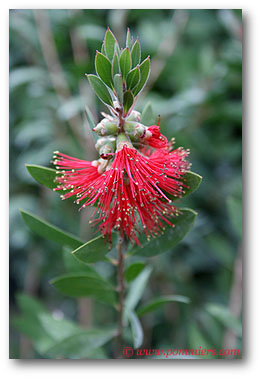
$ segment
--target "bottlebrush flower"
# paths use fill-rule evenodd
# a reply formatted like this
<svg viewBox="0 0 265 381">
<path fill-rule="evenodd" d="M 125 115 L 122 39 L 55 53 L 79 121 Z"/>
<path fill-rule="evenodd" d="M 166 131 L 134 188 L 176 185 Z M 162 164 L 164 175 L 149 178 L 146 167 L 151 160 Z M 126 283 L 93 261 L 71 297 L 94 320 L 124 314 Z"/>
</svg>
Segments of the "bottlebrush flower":
<svg viewBox="0 0 265 381">
<path fill-rule="evenodd" d="M 126 236 L 130 240 L 140 244 L 138 236 L 142 229 L 148 237 L 161 234 L 165 223 L 173 226 L 169 220 L 179 212 L 171 202 L 169 195 L 181 197 L 183 190 L 183 175 L 190 166 L 186 160 L 188 153 L 185 149 L 179 148 L 173 151 L 165 150 L 156 150 L 147 156 L 135 149 L 126 139 L 118 141 L 116 153 L 109 154 L 109 160 L 100 160 L 92 162 L 76 159 L 57 152 L 54 163 L 60 174 L 56 179 L 59 184 L 54 190 L 71 190 L 61 197 L 65 199 L 74 195 L 77 197 L 76 204 L 83 203 L 81 209 L 89 205 L 95 205 L 96 209 L 92 216 L 93 222 L 98 225 L 98 230 L 111 241 L 111 234 L 112 230 L 118 230 L 122 236 Z"/>
<path fill-rule="evenodd" d="M 160 126 L 152 125 L 154 126 L 151 126 L 147 127 L 146 133 L 143 139 L 144 143 L 154 148 L 160 149 L 161 148 L 166 148 L 168 145 L 168 141 L 166 137 L 160 133 Z"/>
</svg>

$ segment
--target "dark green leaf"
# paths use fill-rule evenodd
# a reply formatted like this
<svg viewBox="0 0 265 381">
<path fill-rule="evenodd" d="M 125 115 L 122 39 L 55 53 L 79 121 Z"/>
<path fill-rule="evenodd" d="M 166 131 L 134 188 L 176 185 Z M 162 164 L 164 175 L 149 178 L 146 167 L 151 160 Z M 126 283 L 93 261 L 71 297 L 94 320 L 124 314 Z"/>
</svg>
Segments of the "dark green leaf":
<svg viewBox="0 0 265 381">
<path fill-rule="evenodd" d="M 82 241 L 73 235 L 69 233 L 67 233 L 60 229 L 50 224 L 36 216 L 26 211 L 20 210 L 21 215 L 23 219 L 26 224 L 32 231 L 40 236 L 49 240 L 57 243 L 61 245 L 71 247 L 69 248 L 75 249 L 81 245 L 82 245 Z"/>
<path fill-rule="evenodd" d="M 149 242 L 143 234 L 140 238 L 143 247 L 135 246 L 128 249 L 128 254 L 135 254 L 148 257 L 155 256 L 166 252 L 170 250 L 176 246 L 184 237 L 192 227 L 196 217 L 197 213 L 191 209 L 185 208 L 180 209 L 181 214 L 171 219 L 171 223 L 174 223 L 174 228 L 169 225 L 165 226 L 165 230 L 162 235 L 155 238 L 151 238 Z"/>
<path fill-rule="evenodd" d="M 140 273 L 144 268 L 146 265 L 145 263 L 141 262 L 137 262 L 132 264 L 127 267 L 124 274 L 125 278 L 128 283 L 135 279 Z"/>
<path fill-rule="evenodd" d="M 117 44 L 116 38 L 115 37 L 109 28 L 108 28 L 105 35 L 104 42 L 105 51 L 108 58 L 112 61 L 114 54 L 115 49 L 115 45 Z"/>
<path fill-rule="evenodd" d="M 141 75 L 139 83 L 133 91 L 133 93 L 135 96 L 139 94 L 140 92 L 144 87 L 149 77 L 150 73 L 150 59 L 148 56 L 141 64 L 139 67 L 140 67 L 140 73 Z"/>
<path fill-rule="evenodd" d="M 133 341 L 133 345 L 135 349 L 140 347 L 142 345 L 144 336 L 142 327 L 140 322 L 137 316 L 134 311 L 129 311 L 128 316 L 128 320 L 129 320 L 132 332 Z"/>
<path fill-rule="evenodd" d="M 151 102 L 149 101 L 144 108 L 142 113 L 141 116 L 141 123 L 146 126 L 155 125 L 155 119 L 152 107 Z"/>
<path fill-rule="evenodd" d="M 125 114 L 127 114 L 133 105 L 134 103 L 134 97 L 131 91 L 132 90 L 128 90 L 124 93 L 123 106 Z"/>
<path fill-rule="evenodd" d="M 120 73 L 119 62 L 119 60 L 116 52 L 115 52 L 112 64 L 112 76 L 114 80 L 115 75 Z"/>
<path fill-rule="evenodd" d="M 131 53 L 132 63 L 132 67 L 134 67 L 140 63 L 141 57 L 141 49 L 140 44 L 138 38 L 137 38 L 133 46 Z"/>
<path fill-rule="evenodd" d="M 114 77 L 114 88 L 117 95 L 118 99 L 121 104 L 123 104 L 123 82 L 121 74 L 116 74 Z"/>
<path fill-rule="evenodd" d="M 106 255 L 111 249 L 108 242 L 101 236 L 99 236 L 87 242 L 81 246 L 74 250 L 72 254 L 80 261 L 84 263 L 94 263 L 98 261 L 105 261 L 107 260 Z M 117 240 L 117 234 L 113 233 L 112 236 L 113 241 L 111 246 L 115 247 Z"/>
<path fill-rule="evenodd" d="M 126 79 L 127 89 L 133 89 L 138 83 L 140 79 L 140 71 L 139 66 L 137 66 L 129 72 Z"/>
<path fill-rule="evenodd" d="M 125 80 L 131 68 L 131 57 L 130 52 L 128 48 L 127 48 L 123 50 L 120 57 L 120 67 L 123 79 Z"/>
<path fill-rule="evenodd" d="M 49 168 L 37 165 L 26 164 L 26 167 L 31 176 L 38 182 L 43 185 L 47 186 L 48 188 L 53 189 L 56 185 L 54 181 L 54 180 L 56 176 L 56 170 Z"/>
<path fill-rule="evenodd" d="M 100 77 L 105 84 L 111 88 L 112 88 L 113 84 L 112 75 L 112 66 L 110 62 L 104 55 L 97 51 L 96 57 L 95 60 L 95 65 L 98 76 Z"/>
<path fill-rule="evenodd" d="M 113 102 L 110 94 L 107 88 L 101 79 L 99 78 L 95 75 L 89 74 L 87 77 L 90 83 L 96 94 L 100 99 L 102 102 L 108 105 L 113 106 Z"/>
<path fill-rule="evenodd" d="M 91 275 L 97 277 L 99 277 L 99 275 L 93 267 L 85 263 L 80 261 L 74 256 L 69 248 L 64 247 L 63 249 L 63 253 L 64 265 L 67 272 L 72 272 L 70 273 L 77 272 L 86 272 L 86 274 Z"/>
<path fill-rule="evenodd" d="M 83 272 L 79 273 L 72 273 L 57 277 L 49 282 L 59 291 L 65 295 L 72 297 L 90 297 L 108 304 L 115 305 L 117 301 L 117 296 L 115 291 L 113 287 L 106 281 L 93 275 L 88 275 Z"/>
<path fill-rule="evenodd" d="M 182 196 L 183 197 L 184 197 L 194 192 L 199 186 L 202 180 L 202 177 L 199 175 L 191 171 L 188 171 L 184 176 L 184 184 L 188 186 L 188 188 L 184 188 L 184 192 Z"/>
<path fill-rule="evenodd" d="M 168 296 L 163 296 L 152 300 L 143 306 L 141 307 L 136 311 L 138 316 L 140 317 L 146 314 L 155 310 L 161 306 L 168 303 L 175 302 L 188 303 L 191 301 L 187 297 L 179 295 L 170 295 Z"/>
</svg>

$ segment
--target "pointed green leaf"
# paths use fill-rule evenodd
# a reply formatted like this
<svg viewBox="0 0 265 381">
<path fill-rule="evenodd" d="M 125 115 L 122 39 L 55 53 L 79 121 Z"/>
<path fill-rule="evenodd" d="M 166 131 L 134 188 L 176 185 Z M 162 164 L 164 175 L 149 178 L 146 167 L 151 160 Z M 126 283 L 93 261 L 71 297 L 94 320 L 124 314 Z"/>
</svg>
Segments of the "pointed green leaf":
<svg viewBox="0 0 265 381">
<path fill-rule="evenodd" d="M 112 76 L 114 80 L 115 75 L 120 73 L 119 63 L 119 59 L 116 52 L 115 52 L 112 64 Z"/>
<path fill-rule="evenodd" d="M 114 306 L 117 302 L 117 294 L 111 284 L 104 280 L 100 278 L 81 272 L 82 273 L 71 273 L 54 278 L 50 282 L 58 291 L 65 295 L 72 297 L 90 297 L 100 301 Z"/>
<path fill-rule="evenodd" d="M 101 236 L 99 236 L 87 242 L 72 252 L 73 255 L 80 261 L 84 263 L 94 263 L 98 261 L 105 261 L 107 260 L 106 255 L 111 249 L 108 242 Z M 112 236 L 112 247 L 115 247 L 117 240 L 117 234 L 113 233 Z"/>
<path fill-rule="evenodd" d="M 101 48 L 101 53 L 106 56 L 106 52 L 104 43 L 103 41 Z"/>
<path fill-rule="evenodd" d="M 95 62 L 96 71 L 98 75 L 106 85 L 112 88 L 113 84 L 112 75 L 112 66 L 109 60 L 101 53 L 97 51 L 96 55 Z"/>
<path fill-rule="evenodd" d="M 127 46 L 130 50 L 132 46 L 132 41 L 133 41 L 130 31 L 129 27 L 128 29 L 127 27 L 126 42 L 126 48 Z"/>
<path fill-rule="evenodd" d="M 225 306 L 220 304 L 214 304 L 210 303 L 206 305 L 206 311 L 223 325 L 227 328 L 231 329 L 237 336 L 241 337 L 242 335 L 242 325 L 240 319 L 239 319 L 233 315 L 229 309 Z"/>
<path fill-rule="evenodd" d="M 130 52 L 128 48 L 125 48 L 122 52 L 120 58 L 120 67 L 123 79 L 125 80 L 131 68 L 131 57 Z"/>
<path fill-rule="evenodd" d="M 134 102 L 134 97 L 131 91 L 132 90 L 128 90 L 124 93 L 123 106 L 125 114 L 127 114 L 132 106 L 133 106 Z"/>
<path fill-rule="evenodd" d="M 87 107 L 89 106 L 85 106 L 85 112 L 88 123 L 92 134 L 95 142 L 97 141 L 99 137 L 98 136 L 94 131 L 93 129 L 94 129 L 96 125 L 92 114 L 89 108 Z"/>
<path fill-rule="evenodd" d="M 140 73 L 141 75 L 139 83 L 133 90 L 133 93 L 135 96 L 139 94 L 144 87 L 149 77 L 150 73 L 150 59 L 148 56 L 141 64 L 139 67 L 140 67 Z"/>
<path fill-rule="evenodd" d="M 95 75 L 89 74 L 90 75 L 86 75 L 93 89 L 102 102 L 108 105 L 113 106 L 113 102 L 110 94 L 107 88 L 101 79 L 99 78 Z"/>
<path fill-rule="evenodd" d="M 105 51 L 108 58 L 112 61 L 114 54 L 115 49 L 115 45 L 117 44 L 116 38 L 115 37 L 109 28 L 108 28 L 105 35 L 104 42 Z"/>
<path fill-rule="evenodd" d="M 155 238 L 151 238 L 149 242 L 143 233 L 141 236 L 140 240 L 142 244 L 142 248 L 136 245 L 128 249 L 128 254 L 135 254 L 147 257 L 155 256 L 161 254 L 165 253 L 170 250 L 174 248 L 184 237 L 192 227 L 194 223 L 197 213 L 191 209 L 185 208 L 180 208 L 180 214 L 169 221 L 174 224 L 174 228 L 169 225 L 165 225 L 165 229 L 162 235 Z"/>
<path fill-rule="evenodd" d="M 155 125 L 155 119 L 152 107 L 151 102 L 149 101 L 144 108 L 142 113 L 141 116 L 141 123 L 145 125 L 146 126 Z"/>
<path fill-rule="evenodd" d="M 135 262 L 137 263 L 133 263 L 127 267 L 124 273 L 125 278 L 128 283 L 135 279 L 142 271 L 145 268 L 146 264 L 147 263 L 141 262 Z"/>
<path fill-rule="evenodd" d="M 186 196 L 194 192 L 199 186 L 202 180 L 202 177 L 199 175 L 191 171 L 188 171 L 184 176 L 184 184 L 188 186 L 188 188 L 184 188 L 184 192 L 182 196 L 182 197 Z"/>
<path fill-rule="evenodd" d="M 54 180 L 56 176 L 56 170 L 38 165 L 26 164 L 26 167 L 31 176 L 38 182 L 43 185 L 49 187 L 47 188 L 53 189 L 56 185 L 54 181 Z"/>
<path fill-rule="evenodd" d="M 140 321 L 134 311 L 129 311 L 128 315 L 128 319 L 130 323 L 132 333 L 133 343 L 134 348 L 136 349 L 140 347 L 142 345 L 144 336 L 142 327 Z"/>
<path fill-rule="evenodd" d="M 123 82 L 121 74 L 116 74 L 114 77 L 114 88 L 117 95 L 118 101 L 119 99 L 120 104 L 123 104 Z"/>
<path fill-rule="evenodd" d="M 167 296 L 163 296 L 152 300 L 143 306 L 141 307 L 136 311 L 138 316 L 140 317 L 146 314 L 155 310 L 165 304 L 173 302 L 188 303 L 190 302 L 189 298 L 179 295 L 171 295 Z"/>
<path fill-rule="evenodd" d="M 69 233 L 67 233 L 60 229 L 50 224 L 36 216 L 26 211 L 20 210 L 21 215 L 23 219 L 26 224 L 33 232 L 46 239 L 65 246 L 75 249 L 80 246 L 83 242 L 73 235 Z"/>
<path fill-rule="evenodd" d="M 139 66 L 137 66 L 129 72 L 126 79 L 127 89 L 133 89 L 138 83 L 140 79 L 140 71 Z"/>
<path fill-rule="evenodd" d="M 140 63 L 141 57 L 141 49 L 140 44 L 138 38 L 137 38 L 132 48 L 131 54 L 132 62 L 132 67 L 134 67 Z"/>
<path fill-rule="evenodd" d="M 99 275 L 93 267 L 85 263 L 80 261 L 72 254 L 71 249 L 64 247 L 63 250 L 63 255 L 64 265 L 67 272 L 72 272 L 70 273 L 79 272 L 85 272 L 85 273 L 95 277 L 99 277 Z"/>
</svg>

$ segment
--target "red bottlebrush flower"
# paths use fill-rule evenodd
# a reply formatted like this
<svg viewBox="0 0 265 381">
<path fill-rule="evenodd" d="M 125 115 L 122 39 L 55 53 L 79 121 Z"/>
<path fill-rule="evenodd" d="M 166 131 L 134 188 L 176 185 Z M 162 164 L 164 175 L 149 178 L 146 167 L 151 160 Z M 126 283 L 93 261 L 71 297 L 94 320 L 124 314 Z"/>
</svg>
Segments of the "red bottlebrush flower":
<svg viewBox="0 0 265 381">
<path fill-rule="evenodd" d="M 154 126 L 149 126 L 146 131 L 145 137 L 144 138 L 144 142 L 150 146 L 157 149 L 166 148 L 168 147 L 168 141 L 166 137 L 160 133 L 160 126 L 152 125 Z"/>
<path fill-rule="evenodd" d="M 113 229 L 120 231 L 121 235 L 139 244 L 138 233 L 143 229 L 147 237 L 160 234 L 164 227 L 164 223 L 171 225 L 170 218 L 178 213 L 177 208 L 170 203 L 169 195 L 181 197 L 183 186 L 182 176 L 190 166 L 185 159 L 189 152 L 180 148 L 170 152 L 166 150 L 155 150 L 148 158 L 124 142 L 118 149 L 116 153 L 109 156 L 114 158 L 112 162 L 106 160 L 91 162 L 80 160 L 58 153 L 55 162 L 56 168 L 61 170 L 61 176 L 57 177 L 58 186 L 54 190 L 72 189 L 61 198 L 66 198 L 76 195 L 76 203 L 84 202 L 81 209 L 89 205 L 96 205 L 97 207 L 92 217 L 94 223 L 98 225 L 98 230 L 111 241 L 111 233 Z"/>
</svg>

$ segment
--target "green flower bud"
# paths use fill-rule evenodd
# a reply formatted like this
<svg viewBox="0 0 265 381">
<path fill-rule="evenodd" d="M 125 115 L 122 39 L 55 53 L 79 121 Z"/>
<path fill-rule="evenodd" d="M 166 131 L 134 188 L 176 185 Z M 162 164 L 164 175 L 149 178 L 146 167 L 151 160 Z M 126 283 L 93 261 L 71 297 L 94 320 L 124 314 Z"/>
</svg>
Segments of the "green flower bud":
<svg viewBox="0 0 265 381">
<path fill-rule="evenodd" d="M 126 121 L 124 125 L 124 128 L 126 132 L 133 142 L 138 141 L 139 141 L 139 139 L 144 137 L 146 132 L 146 126 L 140 123 L 132 121 Z"/>
<path fill-rule="evenodd" d="M 106 118 L 104 118 L 93 130 L 96 134 L 100 136 L 115 135 L 118 133 L 118 125 L 112 121 Z"/>
<path fill-rule="evenodd" d="M 134 109 L 126 119 L 128 121 L 133 121 L 140 122 L 141 118 L 141 113 L 135 110 Z"/>
</svg>

